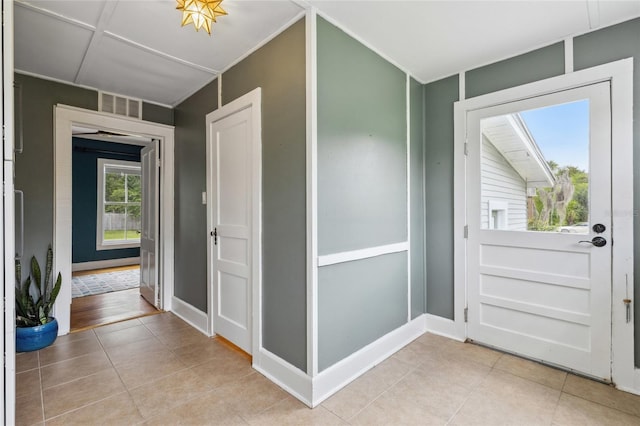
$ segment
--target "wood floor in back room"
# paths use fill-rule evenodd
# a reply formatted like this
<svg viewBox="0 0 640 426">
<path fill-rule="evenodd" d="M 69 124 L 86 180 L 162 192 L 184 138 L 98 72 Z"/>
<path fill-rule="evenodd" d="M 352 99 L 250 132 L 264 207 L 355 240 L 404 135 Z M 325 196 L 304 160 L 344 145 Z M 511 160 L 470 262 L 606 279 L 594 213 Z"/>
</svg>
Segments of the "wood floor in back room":
<svg viewBox="0 0 640 426">
<path fill-rule="evenodd" d="M 71 308 L 71 332 L 80 331 L 100 325 L 109 324 L 138 317 L 159 313 L 157 309 L 140 296 L 139 288 L 125 290 L 97 295 L 73 298 Z"/>
</svg>

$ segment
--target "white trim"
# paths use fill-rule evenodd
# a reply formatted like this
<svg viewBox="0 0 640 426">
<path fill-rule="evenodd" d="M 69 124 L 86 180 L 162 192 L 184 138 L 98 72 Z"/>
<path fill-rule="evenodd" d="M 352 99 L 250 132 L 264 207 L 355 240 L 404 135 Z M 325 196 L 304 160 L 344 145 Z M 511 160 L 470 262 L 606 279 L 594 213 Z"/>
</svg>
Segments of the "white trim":
<svg viewBox="0 0 640 426">
<path fill-rule="evenodd" d="M 63 283 L 54 311 L 59 323 L 59 335 L 68 334 L 70 327 L 71 286 L 63 284 L 71 282 L 72 259 L 71 255 L 72 195 L 72 176 L 71 172 L 72 146 L 72 128 L 74 124 L 98 129 L 143 135 L 159 139 L 162 147 L 161 170 L 161 191 L 160 225 L 162 238 L 160 243 L 161 265 L 159 276 L 162 288 L 161 309 L 171 310 L 171 297 L 173 293 L 174 269 L 174 127 L 125 117 L 58 104 L 54 108 L 54 230 L 53 238 L 54 270 L 61 272 Z"/>
<path fill-rule="evenodd" d="M 409 251 L 409 241 L 404 242 L 362 249 L 319 256 L 317 257 L 318 261 L 318 266 L 321 267 L 347 262 L 365 259 L 383 255 L 396 253 L 400 252 Z"/>
<path fill-rule="evenodd" d="M 589 24 L 589 28 L 592 30 L 598 29 L 600 26 L 600 0 L 586 0 L 587 11 Z"/>
<path fill-rule="evenodd" d="M 573 41 L 573 37 L 567 37 L 564 41 L 564 50 L 565 70 L 565 74 L 568 74 L 574 72 L 574 58 Z"/>
<path fill-rule="evenodd" d="M 610 64 L 612 77 L 611 91 L 612 125 L 612 150 L 611 154 L 612 168 L 612 240 L 616 241 L 612 248 L 612 349 L 612 379 L 617 387 L 640 395 L 640 370 L 635 368 L 635 349 L 633 304 L 638 302 L 634 297 L 634 244 L 633 227 L 634 208 L 633 155 L 634 136 L 633 131 L 633 58 Z M 626 309 L 621 301 L 627 297 L 632 298 L 631 313 L 631 323 L 626 323 Z"/>
<path fill-rule="evenodd" d="M 466 300 L 466 281 L 464 276 L 466 265 L 466 242 L 462 233 L 466 209 L 465 200 L 464 152 L 462 148 L 465 140 L 466 114 L 470 111 L 605 81 L 611 81 L 612 135 L 612 161 L 614 165 L 612 175 L 612 218 L 616 225 L 612 227 L 613 252 L 612 273 L 612 380 L 619 388 L 640 393 L 640 371 L 634 367 L 634 322 L 626 323 L 626 310 L 621 300 L 626 297 L 626 279 L 630 284 L 630 294 L 632 298 L 633 278 L 633 225 L 633 169 L 632 157 L 633 143 L 633 57 L 622 60 L 496 92 L 454 103 L 455 125 L 454 164 L 454 219 L 455 285 L 456 329 L 462 329 L 465 325 L 461 313 Z"/>
<path fill-rule="evenodd" d="M 253 357 L 253 368 L 309 407 L 312 407 L 312 379 L 301 370 L 274 354 L 261 347 Z"/>
<path fill-rule="evenodd" d="M 307 282 L 306 298 L 307 310 L 307 373 L 312 377 L 318 375 L 318 311 L 317 307 L 318 295 L 318 235 L 317 189 L 318 169 L 317 146 L 318 141 L 317 128 L 317 20 L 316 8 L 308 8 L 305 24 L 307 46 L 306 51 L 306 102 L 307 106 L 306 145 L 306 249 L 307 268 L 306 272 Z"/>
<path fill-rule="evenodd" d="M 222 73 L 219 73 L 217 77 L 217 99 L 218 105 L 217 103 L 217 108 L 221 108 L 223 106 L 222 91 L 223 90 L 222 83 Z"/>
<path fill-rule="evenodd" d="M 172 312 L 177 316 L 205 335 L 211 336 L 208 331 L 208 321 L 207 314 L 201 311 L 190 304 L 182 300 L 175 296 L 172 296 Z"/>
<path fill-rule="evenodd" d="M 15 210 L 14 187 L 14 138 L 16 134 L 14 125 L 15 111 L 13 82 L 14 84 L 14 1 L 1 1 L 3 21 L 1 38 L 2 42 L 2 80 L 0 84 L 2 95 L 2 104 L 0 108 L 3 118 L 2 125 L 4 134 L 3 147 L 3 190 L 5 195 L 1 204 L 0 213 L 2 224 L 0 231 L 3 243 L 0 263 L 3 267 L 4 285 L 2 303 L 4 314 L 0 316 L 0 327 L 3 331 L 2 349 L 4 361 L 3 371 L 0 375 L 0 392 L 4 396 L 0 411 L 0 418 L 7 425 L 15 424 L 16 397 L 15 370 L 16 359 L 15 354 L 15 258 Z"/>
<path fill-rule="evenodd" d="M 211 171 L 213 155 L 210 144 L 211 134 L 211 124 L 223 119 L 239 111 L 250 108 L 252 131 L 251 186 L 252 190 L 251 199 L 251 258 L 252 294 L 251 307 L 252 311 L 251 336 L 252 347 L 250 354 L 256 353 L 262 345 L 262 238 L 262 135 L 261 88 L 260 87 L 207 114 L 205 118 L 206 132 L 206 179 L 207 201 L 207 261 L 207 306 L 208 326 L 207 331 L 209 335 L 214 335 L 214 296 L 213 281 L 211 239 L 208 232 L 213 229 L 213 178 Z"/>
<path fill-rule="evenodd" d="M 465 342 L 465 334 L 459 334 L 459 330 L 456 325 L 455 321 L 434 315 L 430 314 L 424 314 L 425 322 L 425 328 L 427 332 L 449 338 L 458 341 Z"/>
<path fill-rule="evenodd" d="M 458 74 L 459 85 L 459 100 L 461 101 L 465 99 L 466 97 L 466 72 L 463 71 Z"/>
<path fill-rule="evenodd" d="M 323 371 L 313 379 L 313 397 L 312 406 L 317 406 L 342 388 L 420 336 L 425 333 L 425 320 L 422 315 L 390 332 L 349 356 Z"/>
<path fill-rule="evenodd" d="M 405 109 L 406 119 L 406 172 L 407 222 L 406 228 L 407 230 L 407 307 L 407 321 L 411 321 L 412 309 L 412 281 L 411 258 L 411 95 L 410 89 L 411 79 L 410 74 L 406 74 L 406 88 L 405 92 L 406 98 L 406 105 Z"/>
<path fill-rule="evenodd" d="M 81 271 L 91 270 L 98 269 L 103 269 L 122 266 L 126 266 L 135 265 L 140 263 L 140 257 L 131 257 L 127 258 L 123 258 L 94 261 L 74 263 L 72 265 L 72 272 Z"/>
</svg>

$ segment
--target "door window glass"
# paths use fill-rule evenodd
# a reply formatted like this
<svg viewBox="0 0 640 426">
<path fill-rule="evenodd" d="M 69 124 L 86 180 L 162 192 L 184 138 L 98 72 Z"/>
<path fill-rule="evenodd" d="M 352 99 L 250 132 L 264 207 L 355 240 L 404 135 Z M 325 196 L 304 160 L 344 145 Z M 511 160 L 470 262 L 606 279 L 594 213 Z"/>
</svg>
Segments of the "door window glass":
<svg viewBox="0 0 640 426">
<path fill-rule="evenodd" d="M 482 229 L 576 233 L 589 233 L 589 100 L 578 101 L 481 119 L 481 198 L 480 221 Z"/>
</svg>

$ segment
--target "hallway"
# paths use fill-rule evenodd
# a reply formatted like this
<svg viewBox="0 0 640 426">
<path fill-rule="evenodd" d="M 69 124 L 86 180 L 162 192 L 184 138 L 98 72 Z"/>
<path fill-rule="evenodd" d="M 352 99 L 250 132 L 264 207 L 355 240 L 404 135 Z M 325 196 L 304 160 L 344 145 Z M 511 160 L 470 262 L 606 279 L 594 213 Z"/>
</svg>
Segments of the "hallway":
<svg viewBox="0 0 640 426">
<path fill-rule="evenodd" d="M 417 424 L 450 425 L 582 425 L 591 424 L 640 425 L 640 397 L 618 391 L 609 386 L 475 345 L 461 343 L 431 334 L 425 334 L 342 390 L 312 411 L 251 368 L 248 357 L 216 338 L 207 338 L 170 313 L 162 313 L 59 337 L 53 346 L 37 352 L 17 354 L 17 424 L 22 425 L 84 425 L 97 423 L 119 425 L 144 424 L 175 424 L 340 425 L 347 424 L 394 425 Z"/>
</svg>

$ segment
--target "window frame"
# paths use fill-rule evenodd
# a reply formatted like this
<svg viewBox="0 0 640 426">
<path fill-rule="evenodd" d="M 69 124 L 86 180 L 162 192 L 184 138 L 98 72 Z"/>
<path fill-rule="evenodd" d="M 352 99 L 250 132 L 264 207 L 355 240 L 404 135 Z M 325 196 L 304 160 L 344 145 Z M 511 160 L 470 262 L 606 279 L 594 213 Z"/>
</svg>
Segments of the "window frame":
<svg viewBox="0 0 640 426">
<path fill-rule="evenodd" d="M 118 169 L 128 174 L 137 174 L 142 175 L 141 162 L 120 160 L 104 158 L 97 158 L 97 200 L 96 223 L 96 251 L 109 250 L 127 248 L 136 248 L 140 247 L 140 237 L 136 240 L 110 240 L 114 242 L 107 242 L 104 238 L 103 220 L 105 205 L 105 171 L 107 168 Z M 133 204 L 125 201 L 123 205 Z M 139 201 L 140 207 L 142 207 L 142 200 Z"/>
</svg>

